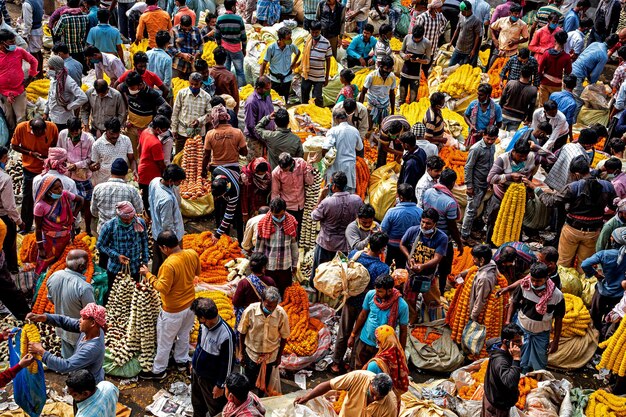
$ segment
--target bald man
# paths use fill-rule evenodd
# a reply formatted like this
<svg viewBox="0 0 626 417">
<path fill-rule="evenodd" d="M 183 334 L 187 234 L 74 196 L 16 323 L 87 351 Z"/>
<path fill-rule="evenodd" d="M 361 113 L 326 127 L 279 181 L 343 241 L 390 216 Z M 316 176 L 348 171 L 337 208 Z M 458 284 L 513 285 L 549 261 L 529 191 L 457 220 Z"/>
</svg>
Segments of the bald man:
<svg viewBox="0 0 626 417">
<path fill-rule="evenodd" d="M 625 46 L 626 44 L 626 28 L 623 28 L 618 32 L 619 42 L 613 47 L 608 51 L 608 56 L 610 57 L 617 51 L 618 51 L 621 46 Z"/>
<path fill-rule="evenodd" d="M 84 274 L 87 269 L 89 260 L 87 252 L 83 250 L 71 250 L 66 257 L 67 268 L 52 274 L 47 281 L 48 297 L 54 305 L 56 314 L 78 319 L 80 318 L 80 312 L 87 304 L 95 302 L 92 284 L 87 283 Z M 57 327 L 56 331 L 62 342 L 61 353 L 63 358 L 67 359 L 73 355 L 79 335 L 78 333 L 69 332 Z"/>
</svg>

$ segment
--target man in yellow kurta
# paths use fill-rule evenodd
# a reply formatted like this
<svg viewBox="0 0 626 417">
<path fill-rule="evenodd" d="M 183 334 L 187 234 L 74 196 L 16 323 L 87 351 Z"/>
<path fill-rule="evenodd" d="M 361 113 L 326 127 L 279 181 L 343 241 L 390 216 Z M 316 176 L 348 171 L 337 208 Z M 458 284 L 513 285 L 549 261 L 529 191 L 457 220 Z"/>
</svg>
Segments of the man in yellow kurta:
<svg viewBox="0 0 626 417">
<path fill-rule="evenodd" d="M 347 394 L 338 417 L 362 416 L 367 417 L 396 417 L 398 412 L 396 397 L 392 390 L 393 382 L 390 376 L 383 373 L 377 374 L 364 370 L 357 370 L 334 378 L 317 386 L 306 395 L 295 400 L 295 404 L 304 404 L 310 400 L 323 395 L 331 390 L 346 390 Z"/>
</svg>

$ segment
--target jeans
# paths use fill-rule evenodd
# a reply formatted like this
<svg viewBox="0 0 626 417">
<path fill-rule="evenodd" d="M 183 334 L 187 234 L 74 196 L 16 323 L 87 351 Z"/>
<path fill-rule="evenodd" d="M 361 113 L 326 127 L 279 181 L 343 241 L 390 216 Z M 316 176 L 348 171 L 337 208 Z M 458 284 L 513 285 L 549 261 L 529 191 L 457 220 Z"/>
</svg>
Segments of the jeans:
<svg viewBox="0 0 626 417">
<path fill-rule="evenodd" d="M 577 75 L 577 82 L 576 86 L 573 90 L 573 93 L 575 97 L 580 97 L 584 89 L 583 84 L 585 77 L 578 77 Z"/>
<path fill-rule="evenodd" d="M 473 223 L 483 199 L 486 190 L 474 188 L 474 196 L 467 195 L 467 203 L 462 224 L 461 235 L 462 237 L 466 238 L 470 235 Z"/>
<path fill-rule="evenodd" d="M 451 35 L 455 33 L 459 20 L 460 9 L 459 6 L 448 5 L 447 7 L 444 3 L 442 10 L 443 15 L 450 24 L 450 31 Z M 432 40 L 433 42 L 437 42 L 439 40 Z"/>
<path fill-rule="evenodd" d="M 396 28 L 402 14 L 402 10 L 392 5 L 389 9 L 389 24 L 391 25 L 393 33 L 395 34 Z"/>
<path fill-rule="evenodd" d="M 468 64 L 468 63 L 473 66 L 477 66 L 477 62 L 478 54 L 475 55 L 471 60 L 469 59 L 470 55 L 465 53 L 462 53 L 455 49 L 451 57 L 449 64 L 449 66 L 452 66 L 458 64 L 462 65 L 464 64 Z"/>
<path fill-rule="evenodd" d="M 518 130 L 521 123 L 521 121 L 518 121 L 506 118 L 507 117 L 503 116 L 502 123 L 502 129 L 509 132 L 516 131 Z"/>
<path fill-rule="evenodd" d="M 225 64 L 225 67 L 232 72 L 231 63 L 234 67 L 234 71 L 236 74 L 238 86 L 240 88 L 246 85 L 246 81 L 244 71 L 244 56 L 242 51 L 235 53 L 227 51 L 227 56 Z"/>
<path fill-rule="evenodd" d="M 22 193 L 23 197 L 21 209 L 21 218 L 25 224 L 25 228 L 26 232 L 30 232 L 33 224 L 34 216 L 33 212 L 34 208 L 33 191 L 33 179 L 38 174 L 28 171 L 27 169 L 23 169 L 23 184 Z"/>
<path fill-rule="evenodd" d="M 367 19 L 362 21 L 357 21 L 356 24 L 357 32 L 358 34 L 362 34 L 364 29 L 365 23 L 366 25 L 368 21 Z"/>
<path fill-rule="evenodd" d="M 134 4 L 134 2 L 128 3 L 122 3 L 118 2 L 117 6 L 118 10 L 118 22 L 119 28 L 121 35 L 131 40 L 135 40 L 135 33 L 129 30 L 128 19 L 126 13 Z"/>
<path fill-rule="evenodd" d="M 311 96 L 311 89 L 313 92 L 313 96 L 315 99 L 315 104 L 320 107 L 323 107 L 323 101 L 322 90 L 325 82 L 316 82 L 305 79 L 303 79 L 301 85 L 301 100 L 303 104 L 308 104 L 309 100 Z"/>
</svg>

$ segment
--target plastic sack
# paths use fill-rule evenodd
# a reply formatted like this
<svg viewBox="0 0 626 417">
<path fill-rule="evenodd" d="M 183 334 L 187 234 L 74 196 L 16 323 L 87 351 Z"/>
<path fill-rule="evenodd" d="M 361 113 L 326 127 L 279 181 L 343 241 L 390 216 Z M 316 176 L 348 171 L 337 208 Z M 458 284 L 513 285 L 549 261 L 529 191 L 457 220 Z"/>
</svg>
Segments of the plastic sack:
<svg viewBox="0 0 626 417">
<path fill-rule="evenodd" d="M 332 342 L 332 338 L 330 330 L 325 326 L 318 332 L 318 348 L 311 356 L 301 357 L 294 354 L 286 355 L 282 356 L 280 368 L 288 371 L 295 372 L 308 367 L 317 362 L 327 355 L 330 350 Z M 329 308 L 333 312 L 335 311 Z"/>
<path fill-rule="evenodd" d="M 583 286 L 581 281 L 580 276 L 577 270 L 573 268 L 568 268 L 558 265 L 558 272 L 561 280 L 562 288 L 562 292 L 571 294 L 576 296 L 581 297 Z"/>
<path fill-rule="evenodd" d="M 371 174 L 368 188 L 370 203 L 374 208 L 376 213 L 376 220 L 381 221 L 388 209 L 394 205 L 397 188 L 397 181 L 401 166 L 395 162 L 391 162 L 377 169 Z"/>
<path fill-rule="evenodd" d="M 400 36 L 401 34 L 401 38 L 407 35 L 408 34 L 408 30 L 410 26 L 410 16 L 409 12 L 407 8 L 403 6 L 400 6 L 401 10 L 402 8 L 402 13 L 398 22 L 397 23 L 396 27 L 396 31 Z"/>
<path fill-rule="evenodd" d="M 408 355 L 408 359 L 418 369 L 447 373 L 457 369 L 464 362 L 464 356 L 456 344 L 452 341 L 450 328 L 444 327 L 445 323 L 444 319 L 427 323 L 421 325 L 442 332 L 442 336 L 430 345 L 420 342 L 415 336 L 410 335 L 406 350 Z"/>
<path fill-rule="evenodd" d="M 291 399 L 290 403 L 285 408 L 273 411 L 270 417 L 335 417 L 337 416 L 330 401 L 323 397 L 319 397 L 312 400 L 308 401 L 306 405 L 295 405 Z"/>
<path fill-rule="evenodd" d="M 37 360 L 37 373 L 33 374 L 27 369 L 21 369 L 13 380 L 13 389 L 14 401 L 31 417 L 38 417 L 43 410 L 47 398 L 46 387 L 42 361 Z M 10 366 L 13 367 L 19 362 L 21 354 L 19 350 L 20 346 L 22 330 L 20 329 L 14 337 L 10 337 L 8 341 Z"/>
<path fill-rule="evenodd" d="M 603 83 L 599 82 L 600 83 L 590 84 L 585 88 L 580 97 L 584 101 L 584 105 L 587 109 L 594 110 L 609 110 L 609 96 L 607 92 Z"/>
<path fill-rule="evenodd" d="M 214 206 L 213 197 L 210 192 L 205 195 L 199 198 L 195 199 L 181 199 L 181 206 L 180 204 L 181 213 L 184 217 L 193 218 L 201 217 L 206 216 L 210 214 L 214 211 Z"/>
<path fill-rule="evenodd" d="M 342 297 L 346 299 L 360 294 L 366 289 L 370 282 L 370 277 L 368 271 L 361 263 L 351 260 L 347 260 L 338 252 L 332 261 L 323 263 L 316 268 L 314 279 L 314 287 L 321 293 L 335 299 Z"/>
<path fill-rule="evenodd" d="M 526 200 L 526 209 L 524 214 L 523 225 L 528 228 L 536 230 L 543 230 L 549 225 L 550 219 L 551 209 L 545 205 L 537 198 L 535 198 Z"/>
<path fill-rule="evenodd" d="M 553 367 L 569 370 L 578 369 L 584 367 L 592 358 L 595 353 L 598 346 L 598 341 L 599 335 L 598 331 L 594 329 L 592 323 L 589 323 L 585 336 L 571 337 L 562 337 L 559 342 L 559 346 L 557 352 L 548 356 L 548 364 Z"/>
<path fill-rule="evenodd" d="M 586 307 L 590 309 L 592 299 L 595 292 L 595 288 L 597 283 L 597 277 L 593 277 L 589 278 L 582 279 L 582 287 L 581 298 Z"/>
<path fill-rule="evenodd" d="M 103 365 L 103 369 L 107 375 L 123 378 L 133 378 L 139 374 L 142 370 L 141 365 L 138 360 L 134 356 L 132 359 L 122 366 L 117 366 L 115 362 L 111 356 L 109 349 L 105 349 L 105 356 Z"/>
<path fill-rule="evenodd" d="M 590 389 L 574 388 L 570 390 L 570 398 L 572 406 L 572 417 L 585 417 L 585 410 L 588 402 L 589 396 L 595 391 Z"/>
<path fill-rule="evenodd" d="M 608 125 L 609 121 L 609 110 L 594 110 L 583 107 L 579 113 L 577 120 L 578 123 L 583 124 L 589 126 L 596 124 Z"/>
<path fill-rule="evenodd" d="M 93 276 L 91 283 L 94 292 L 94 296 L 95 300 L 98 305 L 103 305 L 104 299 L 104 295 L 107 291 L 108 287 L 108 278 L 107 271 L 99 266 L 95 264 Z"/>
<path fill-rule="evenodd" d="M 337 102 L 337 98 L 341 89 L 344 86 L 338 76 L 334 79 L 329 81 L 328 85 L 322 89 L 322 93 L 324 106 L 333 106 Z"/>
<path fill-rule="evenodd" d="M 443 68 L 447 68 L 448 66 L 454 50 L 454 49 L 449 43 L 441 46 L 437 52 L 434 61 L 436 66 L 439 66 Z"/>
<path fill-rule="evenodd" d="M 486 326 L 472 320 L 470 320 L 466 325 L 463 331 L 462 336 L 462 344 L 463 348 L 473 355 L 478 355 L 481 351 L 484 345 L 486 337 Z"/>
</svg>

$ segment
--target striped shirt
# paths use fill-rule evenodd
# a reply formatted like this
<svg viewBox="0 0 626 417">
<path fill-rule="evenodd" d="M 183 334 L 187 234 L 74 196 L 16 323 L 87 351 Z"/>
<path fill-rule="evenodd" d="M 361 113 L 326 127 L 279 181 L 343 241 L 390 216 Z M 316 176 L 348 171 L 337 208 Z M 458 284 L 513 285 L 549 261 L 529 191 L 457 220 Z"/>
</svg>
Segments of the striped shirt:
<svg viewBox="0 0 626 417">
<path fill-rule="evenodd" d="M 386 40 L 381 36 L 376 44 L 375 49 L 375 58 L 378 63 L 385 56 L 392 56 L 392 49 L 391 49 L 389 41 Z"/>
<path fill-rule="evenodd" d="M 88 15 L 80 14 L 76 15 L 68 14 L 63 14 L 59 20 L 53 31 L 54 36 L 61 38 L 62 42 L 67 45 L 70 54 L 77 53 L 82 53 L 84 49 L 85 41 L 87 37 L 89 26 L 89 19 Z"/>
<path fill-rule="evenodd" d="M 218 17 L 215 28 L 215 36 L 217 43 L 221 45 L 230 52 L 240 52 L 243 44 L 245 49 L 245 46 L 247 39 L 244 21 L 240 16 L 228 11 L 226 13 Z M 238 51 L 234 49 L 238 47 Z"/>
<path fill-rule="evenodd" d="M 444 120 L 441 114 L 436 114 L 432 107 L 429 107 L 426 112 L 424 117 L 423 122 L 426 128 L 426 132 L 424 138 L 428 139 L 430 138 L 441 137 L 444 133 Z"/>
<path fill-rule="evenodd" d="M 220 227 L 216 230 L 215 235 L 218 238 L 224 234 L 227 233 L 230 227 L 233 223 L 234 217 L 240 196 L 240 190 L 239 181 L 240 175 L 238 172 L 231 170 L 226 167 L 221 167 L 217 166 L 213 172 L 213 179 L 218 178 L 218 176 L 225 176 L 227 180 L 231 185 L 231 187 L 223 197 L 227 202 L 226 210 L 224 216 L 221 220 Z"/>
<path fill-rule="evenodd" d="M 325 81 L 326 67 L 326 58 L 330 58 L 332 55 L 331 45 L 325 37 L 321 36 L 318 42 L 313 44 L 311 48 L 310 55 L 309 71 L 307 80 L 313 82 L 321 82 Z"/>
<path fill-rule="evenodd" d="M 437 13 L 435 17 L 433 18 L 428 11 L 426 11 L 419 15 L 416 20 L 416 25 L 421 25 L 425 28 L 424 37 L 429 40 L 430 40 L 432 44 L 432 48 L 431 55 L 435 55 L 439 37 L 444 33 L 446 26 L 448 22 L 441 12 Z"/>
<path fill-rule="evenodd" d="M 320 0 L 303 0 L 303 3 L 304 17 L 309 20 L 316 20 L 317 18 L 317 8 L 320 2 Z"/>
</svg>

